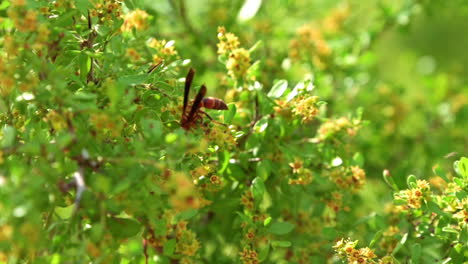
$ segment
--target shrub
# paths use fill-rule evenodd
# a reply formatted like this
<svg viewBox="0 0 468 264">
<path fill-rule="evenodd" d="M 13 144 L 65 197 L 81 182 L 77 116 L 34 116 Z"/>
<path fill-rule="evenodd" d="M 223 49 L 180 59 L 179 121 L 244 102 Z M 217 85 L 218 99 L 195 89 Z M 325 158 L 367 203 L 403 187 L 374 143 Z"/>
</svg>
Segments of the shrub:
<svg viewBox="0 0 468 264">
<path fill-rule="evenodd" d="M 369 96 L 367 89 L 380 82 L 380 74 L 371 82 L 362 82 L 363 91 L 346 102 L 355 81 L 364 80 L 377 66 L 373 60 L 372 47 L 384 32 L 397 25 L 401 16 L 414 17 L 419 9 L 432 6 L 416 1 L 395 10 L 383 4 L 378 14 L 386 15 L 372 23 L 365 33 L 351 30 L 353 5 L 338 5 L 317 22 L 305 24 L 293 32 L 261 13 L 254 19 L 236 2 L 229 7 L 237 12 L 226 10 L 223 0 L 205 7 L 207 31 L 193 24 L 185 1 L 157 5 L 149 1 L 115 0 L 37 1 L 16 0 L 1 3 L 0 102 L 1 141 L 0 162 L 0 263 L 308 263 L 339 262 L 341 257 L 351 263 L 396 263 L 411 258 L 412 263 L 426 263 L 435 258 L 462 261 L 466 254 L 466 211 L 467 159 L 462 157 L 455 165 L 456 175 L 440 166 L 433 169 L 438 177 L 430 183 L 409 175 L 406 189 L 402 189 L 405 168 L 398 165 L 384 172 L 384 178 L 395 193 L 395 205 L 373 214 L 377 197 L 391 192 L 376 179 L 375 171 L 387 168 L 384 162 L 399 154 L 386 154 L 391 141 L 404 150 L 405 142 L 378 131 L 387 124 L 374 109 L 382 102 L 368 99 L 364 108 L 355 106 L 352 100 Z M 280 1 L 263 7 L 279 16 L 290 8 L 300 8 L 307 1 L 298 1 L 287 8 Z M 453 121 L 454 142 L 462 142 L 460 120 Z M 205 87 L 207 95 L 225 99 L 226 107 L 213 98 L 200 103 Z M 368 144 L 375 144 L 378 154 L 368 166 L 366 153 L 374 153 Z M 462 116 L 466 108 L 458 106 L 449 115 Z M 369 241 L 368 247 L 357 249 L 357 241 L 349 238 Z M 200 112 L 196 104 L 204 105 L 208 113 Z M 254 31 L 241 31 L 242 25 Z M 439 136 L 446 130 L 436 130 Z"/>
</svg>

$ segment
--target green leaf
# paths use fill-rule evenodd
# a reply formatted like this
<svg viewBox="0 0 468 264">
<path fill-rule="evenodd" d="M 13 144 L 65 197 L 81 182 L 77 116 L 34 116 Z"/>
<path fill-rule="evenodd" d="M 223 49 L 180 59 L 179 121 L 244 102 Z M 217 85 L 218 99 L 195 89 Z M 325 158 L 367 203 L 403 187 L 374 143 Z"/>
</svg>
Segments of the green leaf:
<svg viewBox="0 0 468 264">
<path fill-rule="evenodd" d="M 93 178 L 93 188 L 96 192 L 97 191 L 104 193 L 108 193 L 111 187 L 111 181 L 109 177 L 102 175 L 99 174 L 94 177 Z"/>
<path fill-rule="evenodd" d="M 223 55 L 220 55 L 217 57 L 219 62 L 222 64 L 226 64 L 228 58 L 226 54 L 221 54 Z"/>
<path fill-rule="evenodd" d="M 460 192 L 456 192 L 455 195 L 459 200 L 462 200 L 466 198 L 467 196 L 468 198 L 468 193 L 464 191 L 458 191 Z"/>
<path fill-rule="evenodd" d="M 263 44 L 261 40 L 257 41 L 249 50 L 249 53 L 251 53 L 255 51 Z M 256 61 L 255 63 L 257 63 Z"/>
<path fill-rule="evenodd" d="M 237 109 L 236 105 L 233 103 L 232 103 L 228 105 L 228 110 L 224 112 L 224 122 L 228 124 L 231 123 L 231 122 L 234 117 L 236 113 Z"/>
<path fill-rule="evenodd" d="M 465 246 L 468 242 L 468 228 L 463 228 L 460 232 L 459 238 L 459 242 L 465 244 Z"/>
<path fill-rule="evenodd" d="M 126 239 L 136 235 L 141 229 L 141 224 L 135 220 L 128 218 L 123 218 L 111 217 L 107 219 L 107 225 L 110 231 L 114 238 L 121 239 Z"/>
<path fill-rule="evenodd" d="M 72 216 L 74 207 L 75 206 L 73 203 L 72 205 L 65 207 L 55 207 L 55 213 L 62 219 L 68 219 Z"/>
<path fill-rule="evenodd" d="M 412 175 L 409 175 L 407 178 L 407 186 L 410 188 L 415 188 L 417 187 L 416 183 L 417 179 L 416 176 Z"/>
<path fill-rule="evenodd" d="M 118 80 L 119 83 L 124 86 L 141 84 L 147 82 L 149 75 L 147 74 L 136 74 L 132 75 L 129 75 L 121 76 Z"/>
<path fill-rule="evenodd" d="M 163 251 L 164 255 L 168 256 L 172 256 L 174 253 L 176 245 L 176 239 L 171 239 L 167 241 L 166 242 L 163 247 Z"/>
<path fill-rule="evenodd" d="M 91 68 L 91 58 L 84 52 L 83 52 L 79 55 L 78 60 L 80 71 L 80 76 L 83 81 L 87 79 L 87 76 Z"/>
<path fill-rule="evenodd" d="M 252 181 L 252 183 L 251 187 L 253 196 L 256 202 L 260 203 L 262 201 L 265 191 L 265 187 L 264 182 L 261 178 L 257 177 Z"/>
<path fill-rule="evenodd" d="M 170 144 L 175 142 L 177 140 L 178 136 L 178 135 L 174 133 L 169 133 L 171 134 L 167 134 L 165 138 L 166 143 Z"/>
<path fill-rule="evenodd" d="M 92 3 L 88 0 L 76 0 L 75 3 L 76 8 L 80 11 L 80 13 L 86 17 L 87 17 L 89 8 L 92 8 Z"/>
<path fill-rule="evenodd" d="M 143 131 L 144 136 L 151 142 L 160 141 L 163 133 L 163 126 L 161 122 L 161 121 L 153 119 L 142 119 L 141 124 Z"/>
<path fill-rule="evenodd" d="M 76 13 L 79 12 L 75 9 L 72 9 L 68 10 L 65 14 L 61 14 L 57 19 L 54 24 L 55 26 L 60 27 L 66 27 L 72 23 L 73 23 L 73 17 L 78 14 Z"/>
<path fill-rule="evenodd" d="M 269 160 L 264 160 L 262 161 L 257 163 L 256 172 L 257 177 L 259 177 L 265 181 L 268 179 L 272 169 L 271 166 L 271 164 Z"/>
<path fill-rule="evenodd" d="M 295 226 L 292 224 L 288 222 L 276 222 L 272 224 L 271 224 L 268 229 L 269 232 L 276 235 L 284 235 L 289 233 L 293 230 Z"/>
<path fill-rule="evenodd" d="M 71 141 L 72 143 L 73 138 L 74 138 L 72 134 L 65 132 L 63 133 L 61 133 L 57 136 L 56 141 L 58 146 L 63 149 L 64 148 L 70 144 Z"/>
<path fill-rule="evenodd" d="M 8 1 L 2 1 L 0 4 L 0 10 L 4 10 L 8 8 L 10 6 L 10 2 Z"/>
<path fill-rule="evenodd" d="M 252 78 L 253 77 L 258 78 L 261 74 L 262 73 L 261 69 L 261 65 L 260 61 L 256 61 L 251 65 L 247 71 L 248 76 Z M 254 83 L 253 87 L 262 87 L 255 85 L 258 83 Z"/>
<path fill-rule="evenodd" d="M 411 245 L 411 258 L 412 264 L 419 264 L 421 260 L 421 245 L 418 243 L 413 243 L 415 244 Z"/>
<path fill-rule="evenodd" d="M 177 215 L 176 218 L 178 221 L 182 221 L 191 219 L 192 218 L 198 214 L 198 210 L 194 209 L 189 209 L 187 210 L 182 212 Z"/>
<path fill-rule="evenodd" d="M 289 241 L 285 241 L 273 240 L 271 243 L 272 247 L 289 247 L 293 244 Z"/>
<path fill-rule="evenodd" d="M 372 247 L 379 241 L 383 234 L 384 230 L 379 230 L 374 236 L 369 245 L 370 248 L 374 248 Z"/>
<path fill-rule="evenodd" d="M 262 0 L 245 0 L 244 3 L 239 11 L 237 18 L 238 21 L 241 22 L 247 21 L 253 18 L 259 10 L 262 3 Z"/>
<path fill-rule="evenodd" d="M 257 133 L 263 133 L 266 129 L 268 126 L 269 117 L 267 116 L 265 116 L 258 121 L 256 123 L 253 130 Z"/>
<path fill-rule="evenodd" d="M 229 152 L 226 150 L 221 153 L 220 152 L 220 157 L 219 159 L 221 167 L 220 168 L 218 171 L 219 174 L 222 174 L 227 168 L 229 164 L 230 158 L 231 157 Z"/>
<path fill-rule="evenodd" d="M 385 183 L 389 186 L 395 191 L 399 191 L 399 189 L 390 173 L 388 170 L 384 170 L 383 172 L 383 176 Z"/>
<path fill-rule="evenodd" d="M 157 219 L 153 221 L 154 225 L 154 230 L 155 234 L 161 236 L 166 234 L 167 230 L 167 224 L 165 220 L 163 219 Z"/>
<path fill-rule="evenodd" d="M 249 224 L 250 225 L 254 225 L 253 221 L 246 215 L 240 212 L 236 212 L 237 216 L 238 214 L 242 220 L 243 221 Z"/>
<path fill-rule="evenodd" d="M 443 233 L 444 232 L 458 234 L 459 232 L 458 230 L 454 228 L 449 226 L 446 226 L 442 228 Z"/>
<path fill-rule="evenodd" d="M 273 85 L 273 86 L 269 92 L 268 95 L 268 97 L 275 99 L 281 97 L 287 89 L 288 87 L 288 82 L 285 80 L 277 80 Z"/>
<path fill-rule="evenodd" d="M 457 161 L 455 166 L 457 170 L 456 170 L 466 181 L 468 178 L 468 159 L 467 157 L 463 157 L 458 161 Z"/>
<path fill-rule="evenodd" d="M 450 257 L 445 259 L 439 264 L 448 264 L 452 262 L 452 258 L 451 259 Z"/>
<path fill-rule="evenodd" d="M 336 238 L 337 234 L 336 228 L 330 227 L 325 227 L 324 229 L 323 227 L 322 233 L 325 239 L 332 240 L 335 238 Z"/>
<path fill-rule="evenodd" d="M 408 237 L 408 233 L 405 233 L 401 239 L 398 243 L 397 246 L 396 246 L 391 254 L 393 256 L 403 247 L 406 242 Z"/>
<path fill-rule="evenodd" d="M 7 125 L 6 124 L 3 128 L 1 142 L 2 147 L 6 148 L 14 145 L 16 136 L 16 130 L 14 127 Z"/>
<path fill-rule="evenodd" d="M 449 180 L 446 175 L 446 172 L 438 165 L 437 165 L 433 167 L 433 173 L 438 176 L 442 178 L 445 182 L 449 182 Z"/>
<path fill-rule="evenodd" d="M 268 243 L 268 245 L 264 247 L 259 250 L 259 254 L 257 255 L 259 255 L 258 260 L 261 262 L 266 260 L 269 254 L 270 249 L 270 245 Z"/>
<path fill-rule="evenodd" d="M 439 205 L 432 201 L 427 201 L 426 203 L 427 207 L 430 211 L 439 215 L 440 216 L 447 216 L 447 213 L 443 212 L 439 206 Z"/>
<path fill-rule="evenodd" d="M 84 101 L 95 101 L 97 99 L 97 95 L 93 93 L 84 92 L 80 91 L 79 91 L 72 95 L 73 100 Z"/>
<path fill-rule="evenodd" d="M 394 198 L 393 201 L 394 204 L 397 205 L 406 205 L 408 203 L 407 200 L 399 198 Z"/>
<path fill-rule="evenodd" d="M 135 9 L 135 4 L 134 6 L 133 0 L 124 0 L 125 5 L 130 9 L 130 10 Z"/>
<path fill-rule="evenodd" d="M 352 160 L 353 165 L 358 165 L 356 166 L 363 167 L 364 165 L 364 159 L 362 154 L 358 152 L 354 154 Z"/>
<path fill-rule="evenodd" d="M 272 217 L 267 217 L 264 221 L 263 225 L 266 226 L 267 226 L 271 223 L 272 219 Z"/>
</svg>

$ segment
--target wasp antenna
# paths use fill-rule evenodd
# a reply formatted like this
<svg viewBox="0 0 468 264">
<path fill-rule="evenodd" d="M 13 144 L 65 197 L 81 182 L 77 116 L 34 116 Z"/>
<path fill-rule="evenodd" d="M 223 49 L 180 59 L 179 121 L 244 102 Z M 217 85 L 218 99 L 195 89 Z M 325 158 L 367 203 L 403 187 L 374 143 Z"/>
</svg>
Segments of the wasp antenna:
<svg viewBox="0 0 468 264">
<path fill-rule="evenodd" d="M 161 61 L 156 64 L 151 66 L 149 70 L 146 72 L 149 74 L 151 73 L 163 63 L 162 59 Z"/>
</svg>

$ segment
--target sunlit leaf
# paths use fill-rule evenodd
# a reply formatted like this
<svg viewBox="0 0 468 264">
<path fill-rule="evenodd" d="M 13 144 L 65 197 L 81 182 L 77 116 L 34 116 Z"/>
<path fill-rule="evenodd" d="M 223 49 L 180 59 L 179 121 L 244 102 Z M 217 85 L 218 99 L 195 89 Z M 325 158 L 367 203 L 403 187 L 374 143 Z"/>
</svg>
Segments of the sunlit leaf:
<svg viewBox="0 0 468 264">
<path fill-rule="evenodd" d="M 281 97 L 287 89 L 288 87 L 288 82 L 285 80 L 277 80 L 273 85 L 273 86 L 269 92 L 268 91 L 268 96 L 275 99 Z"/>
<path fill-rule="evenodd" d="M 284 235 L 289 233 L 293 230 L 295 226 L 292 224 L 288 222 L 276 222 L 269 225 L 268 230 L 271 233 L 277 235 Z"/>
</svg>

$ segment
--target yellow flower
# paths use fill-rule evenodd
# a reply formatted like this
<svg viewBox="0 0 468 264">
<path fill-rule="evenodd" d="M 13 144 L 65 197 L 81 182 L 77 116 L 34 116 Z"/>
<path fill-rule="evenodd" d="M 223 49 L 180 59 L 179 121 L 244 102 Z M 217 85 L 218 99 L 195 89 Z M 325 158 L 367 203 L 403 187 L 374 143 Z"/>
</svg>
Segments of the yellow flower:
<svg viewBox="0 0 468 264">
<path fill-rule="evenodd" d="M 134 62 L 135 62 L 141 59 L 141 58 L 140 54 L 136 51 L 137 50 L 133 48 L 128 48 L 126 51 L 127 58 L 128 57 Z"/>
<path fill-rule="evenodd" d="M 237 48 L 232 51 L 232 53 L 230 53 L 229 58 L 226 64 L 226 68 L 228 69 L 228 73 L 231 77 L 235 79 L 239 79 L 243 78 L 249 68 L 251 64 L 250 54 L 249 51 L 243 48 Z"/>
<path fill-rule="evenodd" d="M 429 190 L 430 188 L 430 186 L 428 182 L 424 180 L 417 180 L 416 184 L 418 188 L 419 188 L 423 190 Z"/>
<path fill-rule="evenodd" d="M 145 11 L 138 9 L 135 10 L 129 13 L 124 16 L 124 22 L 122 26 L 121 25 L 121 30 L 124 32 L 128 32 L 132 30 L 134 28 L 137 30 L 143 30 L 147 28 L 148 27 L 147 20 L 149 16 Z"/>
<path fill-rule="evenodd" d="M 231 53 L 231 52 L 239 47 L 240 43 L 237 36 L 236 36 L 232 33 L 226 33 L 226 31 L 224 27 L 218 27 L 218 38 L 220 42 L 217 44 L 218 50 L 218 54 L 222 55 Z"/>
</svg>

